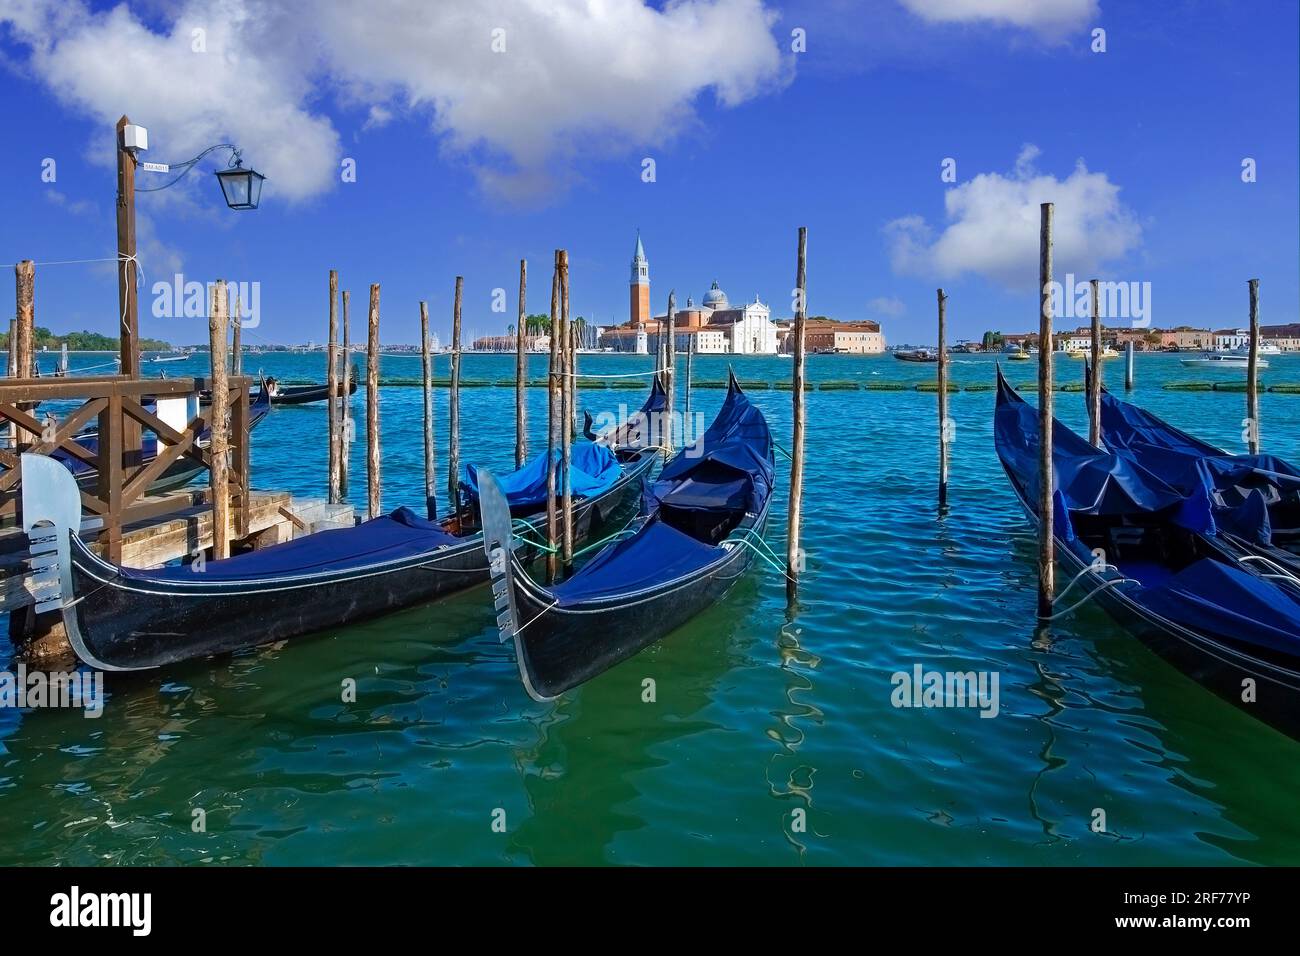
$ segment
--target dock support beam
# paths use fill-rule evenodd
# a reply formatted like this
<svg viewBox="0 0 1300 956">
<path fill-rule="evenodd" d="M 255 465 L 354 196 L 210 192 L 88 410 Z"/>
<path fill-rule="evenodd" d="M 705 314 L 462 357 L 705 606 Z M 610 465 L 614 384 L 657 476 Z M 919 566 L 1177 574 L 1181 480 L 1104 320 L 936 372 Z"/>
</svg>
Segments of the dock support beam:
<svg viewBox="0 0 1300 956">
<path fill-rule="evenodd" d="M 1038 558 L 1038 615 L 1041 620 L 1052 616 L 1055 593 L 1054 568 L 1053 423 L 1053 369 L 1054 353 L 1052 279 L 1053 275 L 1053 231 L 1054 203 L 1042 203 L 1040 207 L 1040 251 L 1039 274 L 1040 312 L 1038 389 L 1039 393 L 1039 485 L 1037 502 L 1039 525 Z"/>
</svg>

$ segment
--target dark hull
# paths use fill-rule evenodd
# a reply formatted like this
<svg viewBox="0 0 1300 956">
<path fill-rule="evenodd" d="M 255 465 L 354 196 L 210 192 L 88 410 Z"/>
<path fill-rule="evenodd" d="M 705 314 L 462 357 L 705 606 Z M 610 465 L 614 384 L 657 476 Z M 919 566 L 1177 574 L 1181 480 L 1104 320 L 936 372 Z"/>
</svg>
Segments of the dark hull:
<svg viewBox="0 0 1300 956">
<path fill-rule="evenodd" d="M 328 396 L 328 385 L 284 386 L 271 398 L 272 404 L 278 406 L 307 404 L 326 400 Z M 358 388 L 355 378 L 350 378 L 348 385 L 348 394 L 354 394 Z"/>
<path fill-rule="evenodd" d="M 1124 586 L 1109 586 L 1097 592 L 1094 600 L 1142 643 L 1191 678 L 1231 704 L 1296 739 L 1300 739 L 1300 671 L 1261 658 L 1210 635 L 1194 631 L 1153 612 L 1119 588 Z M 1057 559 L 1071 579 L 1091 566 L 1092 554 L 1081 553 L 1082 545 L 1069 543 L 1059 536 L 1055 538 Z M 1116 575 L 1105 572 L 1089 571 L 1077 587 L 1091 591 Z M 1007 471 L 1011 485 L 1031 521 L 1037 526 L 1037 514 L 1013 475 Z M 1247 703 L 1242 700 L 1244 679 L 1255 681 L 1255 701 Z"/>
<path fill-rule="evenodd" d="M 397 560 L 342 571 L 248 581 L 204 581 L 201 572 L 184 581 L 123 574 L 120 569 L 97 558 L 74 535 L 72 545 L 73 590 L 78 599 L 64 614 L 75 615 L 76 635 L 69 627 L 69 638 L 83 662 L 108 671 L 144 669 L 265 644 L 390 613 L 486 582 L 489 574 L 480 535 L 472 535 L 454 545 Z M 575 504 L 575 541 L 605 532 L 612 522 L 627 519 L 640 503 L 641 479 L 655 461 L 655 452 L 647 450 L 626 467 L 618 482 L 600 496 Z M 524 560 L 536 557 L 536 548 L 524 545 Z"/>
<path fill-rule="evenodd" d="M 530 696 L 540 700 L 550 700 L 630 658 L 667 635 L 722 598 L 752 563 L 752 548 L 746 545 L 736 545 L 715 563 L 684 579 L 669 581 L 646 591 L 623 594 L 569 608 L 552 607 L 552 599 L 528 578 L 516 558 L 512 576 L 518 629 L 514 637 L 520 675 Z M 759 517 L 740 526 L 763 534 L 771 499 Z"/>
</svg>

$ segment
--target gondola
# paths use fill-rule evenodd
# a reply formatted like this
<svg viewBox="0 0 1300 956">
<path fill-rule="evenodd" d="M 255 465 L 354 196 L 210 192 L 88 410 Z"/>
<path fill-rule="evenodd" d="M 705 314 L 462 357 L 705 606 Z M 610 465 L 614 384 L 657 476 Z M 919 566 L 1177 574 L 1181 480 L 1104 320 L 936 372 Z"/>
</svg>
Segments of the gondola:
<svg viewBox="0 0 1300 956">
<path fill-rule="evenodd" d="M 1215 533 L 1210 500 L 1203 489 L 1185 494 L 1133 459 L 1095 448 L 1057 421 L 1053 425 L 1055 555 L 1070 579 L 1059 600 L 1078 587 L 1155 652 L 1219 696 L 1294 737 L 1300 737 L 1300 590 L 1289 576 L 1275 577 Z M 1033 523 L 1038 521 L 1038 413 L 1012 390 L 998 369 L 994 433 L 996 452 L 1014 491 Z"/>
<path fill-rule="evenodd" d="M 1101 424 L 1103 441 L 1113 452 L 1136 461 L 1175 487 L 1189 493 L 1200 486 L 1206 488 L 1213 504 L 1213 514 L 1219 533 L 1296 573 L 1300 570 L 1300 470 L 1282 458 L 1265 454 L 1232 455 L 1167 423 L 1160 418 L 1103 390 L 1101 397 Z"/>
<path fill-rule="evenodd" d="M 274 379 L 270 379 L 271 400 L 274 405 L 301 405 L 327 400 L 329 392 L 328 384 L 318 384 L 291 386 L 282 385 Z M 350 366 L 347 375 L 347 388 L 349 396 L 357 391 L 358 377 L 355 368 Z"/>
<path fill-rule="evenodd" d="M 456 513 L 436 521 L 404 508 L 345 529 L 323 531 L 282 544 L 220 560 L 141 571 L 110 564 L 92 552 L 79 536 L 80 502 L 70 473 L 52 458 L 24 454 L 23 521 L 36 553 L 55 556 L 59 583 L 58 594 L 38 605 L 37 611 L 60 609 L 70 645 L 82 662 L 104 671 L 139 670 L 251 647 L 365 619 L 424 602 L 486 581 L 489 574 L 475 517 Z M 621 465 L 611 485 L 575 504 L 575 540 L 600 532 L 634 512 L 644 478 L 658 455 L 652 447 L 621 446 L 607 450 Z"/>
<path fill-rule="evenodd" d="M 767 521 L 774 481 L 773 443 L 766 419 L 744 394 L 732 374 L 723 407 L 698 444 L 682 450 L 667 465 L 645 499 L 641 512 L 624 538 L 606 546 L 567 580 L 548 589 L 531 580 L 512 535 L 506 498 L 490 475 L 481 475 L 484 546 L 492 565 L 494 591 L 502 640 L 513 639 L 518 667 L 526 691 L 536 700 L 550 700 L 638 653 L 722 598 L 750 564 Z"/>
</svg>

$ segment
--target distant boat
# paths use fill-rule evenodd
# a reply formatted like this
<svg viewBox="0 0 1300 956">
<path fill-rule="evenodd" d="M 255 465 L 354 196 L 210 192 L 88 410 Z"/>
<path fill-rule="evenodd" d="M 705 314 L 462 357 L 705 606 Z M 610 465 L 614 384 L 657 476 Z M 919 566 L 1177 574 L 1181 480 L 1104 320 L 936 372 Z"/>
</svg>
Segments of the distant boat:
<svg viewBox="0 0 1300 956">
<path fill-rule="evenodd" d="M 921 348 L 909 350 L 898 350 L 893 353 L 895 358 L 903 361 L 918 362 L 938 362 L 939 355 L 937 351 L 927 348 Z"/>
<path fill-rule="evenodd" d="M 184 354 L 183 355 L 157 356 L 145 361 L 153 364 L 168 363 L 186 361 L 190 358 L 190 355 Z"/>
<path fill-rule="evenodd" d="M 1006 353 L 1007 359 L 1011 361 L 1028 361 L 1031 357 L 1028 351 L 1020 350 L 1015 350 L 1017 351 Z"/>
<path fill-rule="evenodd" d="M 1205 353 L 1198 357 L 1182 359 L 1181 364 L 1185 366 L 1210 369 L 1247 371 L 1249 362 L 1249 355 L 1234 353 Z M 1260 358 L 1257 362 L 1257 368 L 1267 368 L 1270 364 L 1265 360 Z"/>
<path fill-rule="evenodd" d="M 1261 343 L 1258 347 L 1258 355 L 1277 355 L 1281 354 L 1281 349 L 1277 346 L 1273 344 L 1265 344 Z M 1245 356 L 1249 356 L 1249 345 L 1245 344 L 1237 347 L 1229 351 L 1228 354 Z"/>
<path fill-rule="evenodd" d="M 1075 359 L 1089 359 L 1091 354 L 1091 349 L 1071 349 L 1068 353 L 1070 358 Z M 1104 359 L 1115 358 L 1119 357 L 1120 353 L 1113 348 L 1108 346 L 1102 349 L 1100 357 Z"/>
</svg>

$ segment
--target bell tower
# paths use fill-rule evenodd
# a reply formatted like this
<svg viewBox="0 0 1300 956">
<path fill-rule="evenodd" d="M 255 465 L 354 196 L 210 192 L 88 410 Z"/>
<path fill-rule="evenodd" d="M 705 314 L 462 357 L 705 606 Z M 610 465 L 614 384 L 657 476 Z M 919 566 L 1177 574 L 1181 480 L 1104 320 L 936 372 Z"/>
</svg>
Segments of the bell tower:
<svg viewBox="0 0 1300 956">
<path fill-rule="evenodd" d="M 650 309 L 648 263 L 638 229 L 634 258 L 631 263 L 630 294 L 630 315 L 629 324 L 633 327 L 649 321 L 651 317 Z"/>
</svg>

